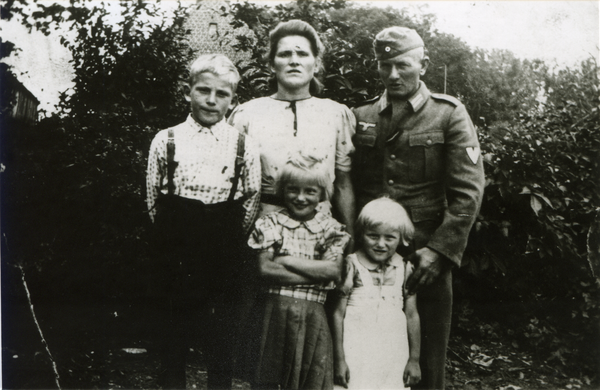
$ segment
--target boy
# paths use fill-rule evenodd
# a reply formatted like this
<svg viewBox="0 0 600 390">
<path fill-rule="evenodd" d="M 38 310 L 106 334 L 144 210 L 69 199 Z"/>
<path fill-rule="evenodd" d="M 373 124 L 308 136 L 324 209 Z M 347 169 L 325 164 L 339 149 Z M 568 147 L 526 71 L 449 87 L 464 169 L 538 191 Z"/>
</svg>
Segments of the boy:
<svg viewBox="0 0 600 390">
<path fill-rule="evenodd" d="M 159 317 L 161 368 L 159 383 L 163 388 L 185 388 L 185 359 L 193 329 L 200 330 L 207 370 L 209 389 L 231 388 L 233 359 L 232 350 L 235 337 L 236 312 L 240 302 L 239 291 L 245 232 L 249 229 L 257 211 L 260 183 L 260 164 L 258 148 L 253 142 L 223 120 L 227 111 L 233 107 L 236 88 L 240 78 L 236 68 L 228 58 L 222 55 L 201 55 L 191 66 L 189 83 L 185 89 L 186 100 L 190 102 L 191 112 L 185 122 L 157 134 L 150 147 L 147 176 L 147 200 L 150 216 L 154 224 L 153 254 L 155 259 L 156 286 L 162 290 L 160 306 L 164 311 Z"/>
</svg>

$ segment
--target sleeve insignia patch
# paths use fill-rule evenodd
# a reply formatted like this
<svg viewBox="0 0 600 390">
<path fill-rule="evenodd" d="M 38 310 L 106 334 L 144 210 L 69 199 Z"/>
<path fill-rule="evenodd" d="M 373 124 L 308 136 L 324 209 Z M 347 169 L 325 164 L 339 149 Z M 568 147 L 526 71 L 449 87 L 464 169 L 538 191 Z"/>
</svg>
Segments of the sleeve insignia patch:
<svg viewBox="0 0 600 390">
<path fill-rule="evenodd" d="M 478 147 L 467 147 L 466 150 L 469 157 L 473 164 L 477 164 L 480 153 L 480 148 Z"/>
</svg>

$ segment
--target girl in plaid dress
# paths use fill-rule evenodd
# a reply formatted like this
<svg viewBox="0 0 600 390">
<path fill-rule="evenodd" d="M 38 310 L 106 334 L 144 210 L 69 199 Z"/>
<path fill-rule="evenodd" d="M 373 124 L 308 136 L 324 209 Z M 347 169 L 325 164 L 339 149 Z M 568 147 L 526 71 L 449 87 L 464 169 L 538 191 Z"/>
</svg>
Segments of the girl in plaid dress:
<svg viewBox="0 0 600 390">
<path fill-rule="evenodd" d="M 333 350 L 332 341 L 323 304 L 328 292 L 341 277 L 343 252 L 350 238 L 344 227 L 329 215 L 315 210 L 319 202 L 330 198 L 333 189 L 326 165 L 316 158 L 299 155 L 287 162 L 280 174 L 277 188 L 286 208 L 266 215 L 257 220 L 254 230 L 249 239 L 249 244 L 258 254 L 258 266 L 260 277 L 265 283 L 265 292 L 258 301 L 262 318 L 261 338 L 257 339 L 251 355 L 251 381 L 254 389 L 333 389 Z"/>
</svg>

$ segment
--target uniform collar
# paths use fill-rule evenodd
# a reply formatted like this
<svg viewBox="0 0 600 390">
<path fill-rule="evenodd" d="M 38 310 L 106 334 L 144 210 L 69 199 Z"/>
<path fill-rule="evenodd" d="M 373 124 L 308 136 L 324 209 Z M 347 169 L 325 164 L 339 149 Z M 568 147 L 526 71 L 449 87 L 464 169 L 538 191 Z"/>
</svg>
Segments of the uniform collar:
<svg viewBox="0 0 600 390">
<path fill-rule="evenodd" d="M 423 81 L 419 81 L 419 87 L 417 90 L 408 100 L 409 105 L 411 106 L 414 112 L 416 112 L 422 108 L 431 94 Z M 379 112 L 380 114 L 389 107 L 391 107 L 391 102 L 387 96 L 387 91 L 386 89 L 379 100 Z"/>
<path fill-rule="evenodd" d="M 312 219 L 305 221 L 298 221 L 291 217 L 287 209 L 282 209 L 278 214 L 277 218 L 280 224 L 285 227 L 289 229 L 295 229 L 301 226 L 303 226 L 312 233 L 315 234 L 322 230 L 321 225 L 323 221 L 327 220 L 327 216 L 321 212 L 317 211 L 315 215 Z"/>
<path fill-rule="evenodd" d="M 186 125 L 187 123 L 190 133 L 201 133 L 203 132 L 211 134 L 218 140 L 218 136 L 222 129 L 225 122 L 225 118 L 210 127 L 206 127 L 197 122 L 192 116 L 193 115 L 189 114 L 186 120 Z"/>
</svg>

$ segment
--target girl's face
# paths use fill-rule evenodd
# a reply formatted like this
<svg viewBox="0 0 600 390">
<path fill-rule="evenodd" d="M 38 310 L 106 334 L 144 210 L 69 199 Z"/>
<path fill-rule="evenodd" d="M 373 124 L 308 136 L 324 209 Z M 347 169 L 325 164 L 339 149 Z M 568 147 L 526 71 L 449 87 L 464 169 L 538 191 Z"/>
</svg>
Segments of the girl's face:
<svg viewBox="0 0 600 390">
<path fill-rule="evenodd" d="M 312 219 L 316 212 L 315 210 L 322 196 L 322 189 L 316 184 L 298 180 L 291 180 L 284 184 L 283 191 L 284 202 L 293 217 L 297 220 L 304 221 Z"/>
<path fill-rule="evenodd" d="M 310 41 L 303 36 L 291 35 L 280 39 L 277 45 L 277 50 L 272 63 L 272 69 L 275 73 L 279 88 L 289 91 L 296 91 L 304 88 L 308 89 L 311 81 L 313 78 L 317 68 L 317 60 L 312 52 Z"/>
<path fill-rule="evenodd" d="M 387 261 L 394 255 L 401 239 L 399 230 L 382 224 L 366 228 L 362 236 L 364 253 L 372 262 L 381 263 Z"/>
</svg>

